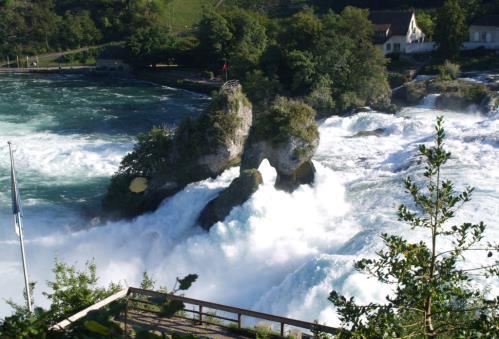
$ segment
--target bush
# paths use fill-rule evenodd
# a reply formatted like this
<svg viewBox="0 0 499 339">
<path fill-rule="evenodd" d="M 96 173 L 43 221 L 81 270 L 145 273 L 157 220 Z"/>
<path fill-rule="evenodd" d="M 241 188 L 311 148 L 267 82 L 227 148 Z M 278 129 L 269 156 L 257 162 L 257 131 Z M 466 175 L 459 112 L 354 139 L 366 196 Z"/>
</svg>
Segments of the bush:
<svg viewBox="0 0 499 339">
<path fill-rule="evenodd" d="M 458 78 L 460 73 L 460 65 L 451 62 L 447 60 L 446 59 L 445 63 L 437 68 L 438 72 L 438 78 L 441 80 L 454 80 Z"/>
<path fill-rule="evenodd" d="M 271 141 L 274 145 L 278 145 L 287 142 L 290 136 L 297 137 L 306 141 L 311 142 L 319 137 L 317 126 L 315 119 L 316 114 L 315 110 L 304 102 L 283 97 L 278 97 L 267 112 L 261 114 L 256 120 L 255 134 L 258 138 Z"/>
<path fill-rule="evenodd" d="M 465 98 L 469 101 L 476 104 L 480 104 L 490 93 L 490 91 L 486 86 L 482 85 L 473 85 L 475 86 L 471 86 L 465 90 Z"/>
<path fill-rule="evenodd" d="M 214 79 L 215 75 L 214 77 L 214 72 L 212 71 L 207 70 L 202 73 L 202 77 L 206 78 L 210 80 Z"/>
</svg>

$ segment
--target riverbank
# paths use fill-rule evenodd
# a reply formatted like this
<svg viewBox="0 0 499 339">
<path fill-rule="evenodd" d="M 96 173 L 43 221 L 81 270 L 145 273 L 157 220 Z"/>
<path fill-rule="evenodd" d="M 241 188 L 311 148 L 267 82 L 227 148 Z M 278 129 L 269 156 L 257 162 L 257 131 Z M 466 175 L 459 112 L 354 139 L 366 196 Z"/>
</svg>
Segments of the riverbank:
<svg viewBox="0 0 499 339">
<path fill-rule="evenodd" d="M 127 72 L 118 71 L 114 71 L 99 69 L 95 66 L 67 66 L 65 67 L 50 67 L 16 68 L 0 68 L 0 74 L 17 74 L 21 73 L 38 74 L 78 74 L 91 75 L 102 76 L 115 75 L 121 78 L 125 78 L 133 76 Z"/>
<path fill-rule="evenodd" d="M 95 66 L 72 66 L 70 67 L 43 67 L 21 68 L 0 68 L 0 73 L 6 73 L 10 74 L 19 73 L 40 73 L 44 74 L 65 73 L 86 73 L 98 71 Z"/>
<path fill-rule="evenodd" d="M 167 67 L 162 68 L 136 71 L 132 72 L 134 77 L 140 80 L 148 81 L 162 85 L 165 85 L 170 87 L 183 89 L 204 94 L 210 94 L 214 91 L 217 91 L 224 82 L 219 78 L 209 79 L 202 76 L 200 70 L 192 69 L 183 69 Z"/>
</svg>

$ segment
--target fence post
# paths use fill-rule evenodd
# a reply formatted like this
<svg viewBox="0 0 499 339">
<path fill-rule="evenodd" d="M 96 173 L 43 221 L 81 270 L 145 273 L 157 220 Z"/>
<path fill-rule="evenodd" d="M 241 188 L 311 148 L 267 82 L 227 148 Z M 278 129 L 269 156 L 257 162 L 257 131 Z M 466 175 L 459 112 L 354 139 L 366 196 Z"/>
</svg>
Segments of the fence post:
<svg viewBox="0 0 499 339">
<path fill-rule="evenodd" d="M 199 305 L 199 319 L 201 326 L 203 323 L 203 309 L 202 305 Z"/>
<path fill-rule="evenodd" d="M 237 321 L 239 330 L 241 327 L 241 320 L 242 316 L 239 312 L 238 315 L 238 319 Z"/>
<path fill-rule="evenodd" d="M 284 327 L 285 325 L 282 321 L 280 324 L 280 333 L 281 337 L 284 337 Z"/>
<path fill-rule="evenodd" d="M 127 326 L 128 310 L 128 295 L 126 298 L 125 310 L 125 314 L 124 329 L 124 338 L 127 338 Z"/>
</svg>

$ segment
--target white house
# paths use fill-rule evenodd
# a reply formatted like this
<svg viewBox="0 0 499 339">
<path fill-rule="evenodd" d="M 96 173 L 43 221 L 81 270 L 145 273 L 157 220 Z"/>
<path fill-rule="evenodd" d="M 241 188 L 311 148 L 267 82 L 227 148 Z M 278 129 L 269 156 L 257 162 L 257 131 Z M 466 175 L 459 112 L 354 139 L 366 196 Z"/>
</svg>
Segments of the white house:
<svg viewBox="0 0 499 339">
<path fill-rule="evenodd" d="M 492 49 L 499 49 L 499 15 L 486 15 L 477 19 L 470 25 L 469 32 L 469 42 L 464 44 L 465 49 L 483 48 Z"/>
<path fill-rule="evenodd" d="M 375 43 L 385 54 L 398 53 L 412 53 L 416 51 L 420 52 L 433 50 L 433 43 L 425 43 L 425 35 L 417 24 L 415 13 L 412 11 L 371 11 L 369 15 L 369 20 L 373 23 L 375 31 Z"/>
</svg>

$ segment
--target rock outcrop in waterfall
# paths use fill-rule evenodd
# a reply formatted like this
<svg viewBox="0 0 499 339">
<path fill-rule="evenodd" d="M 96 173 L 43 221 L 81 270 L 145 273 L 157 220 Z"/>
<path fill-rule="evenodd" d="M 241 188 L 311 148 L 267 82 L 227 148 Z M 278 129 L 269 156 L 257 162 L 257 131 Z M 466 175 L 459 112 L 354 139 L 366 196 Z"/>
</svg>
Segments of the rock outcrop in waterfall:
<svg viewBox="0 0 499 339">
<path fill-rule="evenodd" d="M 103 204 L 108 216 L 116 218 L 123 217 L 133 217 L 145 212 L 155 210 L 164 199 L 178 192 L 190 183 L 217 176 L 230 167 L 241 165 L 241 174 L 230 186 L 207 205 L 199 217 L 199 223 L 207 229 L 216 222 L 224 219 L 234 207 L 248 200 L 262 182 L 258 168 L 263 159 L 267 159 L 277 172 L 276 188 L 290 192 L 302 184 L 308 184 L 314 181 L 315 169 L 311 161 L 319 143 L 319 136 L 314 109 L 302 102 L 278 97 L 267 111 L 254 115 L 251 106 L 238 83 L 231 86 L 224 86 L 214 98 L 209 108 L 196 119 L 187 119 L 174 131 L 162 128 L 154 128 L 150 133 L 140 136 L 134 150 L 123 159 L 119 171 L 113 177 Z"/>
<path fill-rule="evenodd" d="M 256 190 L 262 181 L 258 168 L 263 160 L 267 159 L 277 172 L 277 176 L 275 184 L 276 188 L 290 192 L 296 189 L 299 185 L 312 183 L 315 178 L 315 168 L 311 160 L 319 144 L 319 135 L 315 117 L 316 112 L 308 105 L 300 101 L 290 100 L 279 96 L 268 110 L 254 115 L 254 122 L 242 156 L 241 167 L 241 175 L 224 191 L 207 205 L 200 215 L 198 223 L 208 230 L 216 222 L 223 221 L 233 208 L 247 201 Z"/>
<path fill-rule="evenodd" d="M 252 106 L 243 93 L 241 86 L 227 86 L 216 95 L 208 109 L 197 118 L 184 120 L 174 132 L 163 128 L 155 128 L 146 135 L 140 135 L 134 150 L 123 159 L 119 171 L 113 177 L 103 204 L 105 212 L 112 217 L 132 217 L 157 208 L 163 199 L 178 192 L 191 183 L 220 175 L 226 169 L 239 164 L 252 122 Z M 132 187 L 137 178 L 148 181 L 138 190 Z"/>
<path fill-rule="evenodd" d="M 433 94 L 441 94 L 436 98 L 435 105 L 437 109 L 457 111 L 461 112 L 476 111 L 487 113 L 499 109 L 499 97 L 497 93 L 497 85 L 493 84 L 485 84 L 462 80 L 446 80 L 432 79 L 434 80 L 416 81 L 412 82 L 400 87 L 392 93 L 392 101 L 399 106 L 411 106 L 419 104 L 426 95 Z"/>
</svg>

